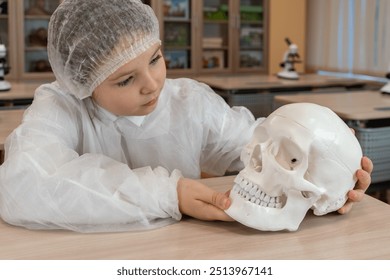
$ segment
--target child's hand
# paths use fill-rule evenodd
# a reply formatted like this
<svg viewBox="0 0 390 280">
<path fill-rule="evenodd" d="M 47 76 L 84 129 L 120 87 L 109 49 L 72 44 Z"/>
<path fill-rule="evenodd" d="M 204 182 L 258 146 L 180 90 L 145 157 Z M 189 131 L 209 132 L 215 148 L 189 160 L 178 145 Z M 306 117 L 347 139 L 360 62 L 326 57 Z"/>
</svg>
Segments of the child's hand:
<svg viewBox="0 0 390 280">
<path fill-rule="evenodd" d="M 357 176 L 358 181 L 356 183 L 355 188 L 348 193 L 348 199 L 344 206 L 337 211 L 341 214 L 345 214 L 348 213 L 351 209 L 354 202 L 359 202 L 363 199 L 365 191 L 366 191 L 369 186 L 371 182 L 371 175 L 370 175 L 373 169 L 373 165 L 372 161 L 368 158 L 363 156 L 361 164 L 362 166 L 362 170 L 358 170 L 356 174 Z"/>
<path fill-rule="evenodd" d="M 227 193 L 220 193 L 213 190 L 198 181 L 186 178 L 179 178 L 177 189 L 179 204 L 179 209 L 181 213 L 201 220 L 210 220 L 233 221 L 233 219 L 227 215 L 224 211 L 230 206 L 231 202 Z"/>
</svg>

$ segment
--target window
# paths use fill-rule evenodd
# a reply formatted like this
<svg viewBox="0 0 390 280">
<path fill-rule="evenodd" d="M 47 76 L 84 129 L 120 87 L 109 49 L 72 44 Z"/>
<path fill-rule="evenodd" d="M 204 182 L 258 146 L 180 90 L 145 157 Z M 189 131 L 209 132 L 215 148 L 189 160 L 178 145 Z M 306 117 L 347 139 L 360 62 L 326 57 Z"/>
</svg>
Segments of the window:
<svg viewBox="0 0 390 280">
<path fill-rule="evenodd" d="M 310 70 L 322 70 L 348 73 L 353 74 L 361 74 L 384 77 L 386 73 L 390 71 L 390 0 L 309 0 L 307 12 L 308 13 L 307 46 L 307 68 Z"/>
</svg>

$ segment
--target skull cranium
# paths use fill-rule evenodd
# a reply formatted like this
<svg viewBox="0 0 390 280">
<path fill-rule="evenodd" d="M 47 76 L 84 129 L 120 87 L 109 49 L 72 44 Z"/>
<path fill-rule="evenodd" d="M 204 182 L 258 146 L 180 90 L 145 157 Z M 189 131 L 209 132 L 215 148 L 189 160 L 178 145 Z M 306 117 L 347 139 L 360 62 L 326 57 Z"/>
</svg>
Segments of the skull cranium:
<svg viewBox="0 0 390 280">
<path fill-rule="evenodd" d="M 297 230 L 308 210 L 312 208 L 315 215 L 323 215 L 338 209 L 345 203 L 347 192 L 354 187 L 356 180 L 355 173 L 360 167 L 362 151 L 358 141 L 347 125 L 331 109 L 310 103 L 296 103 L 283 106 L 277 109 L 255 128 L 251 141 L 240 155 L 246 167 L 235 177 L 235 184 L 230 194 L 232 204 L 225 212 L 239 222 L 247 226 L 261 230 Z"/>
</svg>

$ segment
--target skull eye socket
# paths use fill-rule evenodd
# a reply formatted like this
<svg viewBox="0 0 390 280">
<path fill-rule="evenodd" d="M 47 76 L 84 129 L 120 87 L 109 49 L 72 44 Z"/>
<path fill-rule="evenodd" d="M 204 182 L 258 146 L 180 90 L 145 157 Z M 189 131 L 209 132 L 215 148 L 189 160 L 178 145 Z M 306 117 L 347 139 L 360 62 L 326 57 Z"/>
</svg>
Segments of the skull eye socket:
<svg viewBox="0 0 390 280">
<path fill-rule="evenodd" d="M 284 138 L 280 141 L 278 149 L 275 150 L 275 158 L 277 162 L 278 162 L 280 166 L 287 170 L 295 170 L 301 163 L 303 157 L 303 153 L 299 147 L 293 142 L 289 139 Z"/>
</svg>

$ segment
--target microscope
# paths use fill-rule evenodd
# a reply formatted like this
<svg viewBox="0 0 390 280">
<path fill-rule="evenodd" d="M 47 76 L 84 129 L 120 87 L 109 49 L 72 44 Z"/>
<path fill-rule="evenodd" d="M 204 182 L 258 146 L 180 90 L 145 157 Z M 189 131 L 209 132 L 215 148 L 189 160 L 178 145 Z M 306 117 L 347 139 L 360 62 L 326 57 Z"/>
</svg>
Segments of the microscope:
<svg viewBox="0 0 390 280">
<path fill-rule="evenodd" d="M 286 42 L 288 46 L 288 50 L 284 53 L 283 60 L 284 61 L 280 63 L 280 67 L 284 69 L 276 74 L 278 77 L 284 79 L 290 79 L 295 80 L 299 79 L 299 76 L 294 67 L 295 62 L 296 63 L 300 63 L 301 62 L 299 59 L 298 49 L 297 45 L 292 43 L 289 38 L 285 38 L 285 42 Z"/>
<path fill-rule="evenodd" d="M 386 85 L 385 85 L 379 90 L 384 94 L 389 94 L 390 96 L 390 81 L 388 81 Z M 390 72 L 386 74 L 386 78 L 390 80 Z"/>
<path fill-rule="evenodd" d="M 9 68 L 6 62 L 6 48 L 4 44 L 0 41 L 0 92 L 3 91 L 7 91 L 11 89 L 11 84 L 4 79 L 5 75 L 9 73 Z"/>
</svg>

